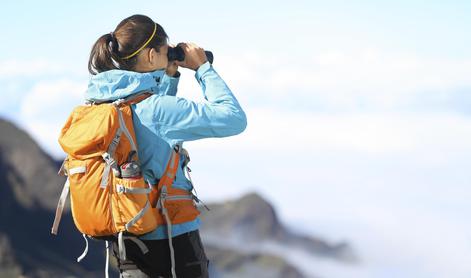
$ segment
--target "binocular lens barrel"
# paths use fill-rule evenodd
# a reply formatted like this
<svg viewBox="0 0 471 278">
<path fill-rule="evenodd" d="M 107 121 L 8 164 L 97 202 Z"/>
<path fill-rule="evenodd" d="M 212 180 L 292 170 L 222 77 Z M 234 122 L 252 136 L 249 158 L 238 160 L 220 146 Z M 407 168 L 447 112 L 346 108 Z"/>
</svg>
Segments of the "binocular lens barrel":
<svg viewBox="0 0 471 278">
<path fill-rule="evenodd" d="M 184 61 L 185 59 L 185 54 L 182 48 L 178 46 L 176 47 L 171 47 L 169 46 L 168 50 L 168 54 L 167 54 L 169 62 L 170 61 Z M 212 64 L 214 59 L 213 55 L 211 51 L 205 51 L 206 56 L 209 62 Z"/>
</svg>

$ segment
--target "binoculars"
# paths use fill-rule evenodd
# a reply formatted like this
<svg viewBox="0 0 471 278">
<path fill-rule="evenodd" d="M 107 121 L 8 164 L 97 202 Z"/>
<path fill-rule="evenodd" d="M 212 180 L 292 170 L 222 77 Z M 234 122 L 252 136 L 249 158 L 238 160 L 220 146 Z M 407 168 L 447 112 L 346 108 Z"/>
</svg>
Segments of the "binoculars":
<svg viewBox="0 0 471 278">
<path fill-rule="evenodd" d="M 185 59 L 185 55 L 184 50 L 180 47 L 178 46 L 174 47 L 170 47 L 169 45 L 168 49 L 168 53 L 167 55 L 169 63 L 171 61 L 184 61 Z M 205 51 L 206 56 L 208 60 L 212 65 L 214 56 L 213 55 L 211 51 Z"/>
</svg>

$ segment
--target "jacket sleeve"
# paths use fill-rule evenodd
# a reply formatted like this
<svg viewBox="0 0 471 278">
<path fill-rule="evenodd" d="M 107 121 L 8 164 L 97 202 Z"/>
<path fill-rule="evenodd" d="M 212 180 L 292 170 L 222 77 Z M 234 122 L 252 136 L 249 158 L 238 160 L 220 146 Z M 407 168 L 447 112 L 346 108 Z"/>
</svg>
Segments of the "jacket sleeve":
<svg viewBox="0 0 471 278">
<path fill-rule="evenodd" d="M 157 125 L 162 137 L 174 144 L 199 139 L 213 137 L 225 137 L 238 134 L 245 130 L 247 123 L 246 116 L 234 95 L 222 79 L 208 62 L 200 66 L 195 75 L 195 76 L 202 89 L 205 100 L 202 102 L 196 102 L 181 98 L 169 95 L 164 95 L 154 98 L 155 102 L 152 106 L 155 109 L 153 115 L 153 122 Z"/>
<path fill-rule="evenodd" d="M 166 74 L 163 75 L 162 80 L 160 84 L 159 91 L 162 95 L 176 96 L 177 92 L 177 88 L 179 81 L 180 74 L 178 73 L 179 74 L 175 77 L 171 77 Z"/>
</svg>

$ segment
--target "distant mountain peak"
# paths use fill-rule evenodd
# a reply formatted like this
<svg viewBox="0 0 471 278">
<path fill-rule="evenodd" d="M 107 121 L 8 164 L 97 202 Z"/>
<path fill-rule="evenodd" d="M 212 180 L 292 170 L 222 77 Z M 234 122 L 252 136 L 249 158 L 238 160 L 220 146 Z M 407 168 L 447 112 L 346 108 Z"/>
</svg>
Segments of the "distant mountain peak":
<svg viewBox="0 0 471 278">
<path fill-rule="evenodd" d="M 208 240 L 214 240 L 231 245 L 237 244 L 237 242 L 251 243 L 260 245 L 265 242 L 302 249 L 309 253 L 333 258 L 345 261 L 355 261 L 356 259 L 350 246 L 346 243 L 342 242 L 335 244 L 331 244 L 321 239 L 306 235 L 301 235 L 284 226 L 279 219 L 273 206 L 265 199 L 257 193 L 251 192 L 237 199 L 221 203 L 209 204 L 211 211 L 203 213 L 202 220 L 202 225 L 203 235 L 207 235 Z"/>
<path fill-rule="evenodd" d="M 250 231 L 250 236 L 246 237 L 247 240 L 255 240 L 268 237 L 274 237 L 279 232 L 281 227 L 274 209 L 270 203 L 256 193 L 249 193 L 235 200 L 228 201 L 220 204 L 211 204 L 210 207 L 211 211 L 206 214 L 210 215 L 209 219 L 203 221 L 203 226 L 219 227 L 215 230 L 222 233 L 239 234 L 244 234 Z"/>
<path fill-rule="evenodd" d="M 268 208 L 273 209 L 271 204 L 259 194 L 255 192 L 250 192 L 242 196 L 237 200 L 235 200 L 239 205 L 243 205 L 253 209 L 262 208 Z"/>
</svg>

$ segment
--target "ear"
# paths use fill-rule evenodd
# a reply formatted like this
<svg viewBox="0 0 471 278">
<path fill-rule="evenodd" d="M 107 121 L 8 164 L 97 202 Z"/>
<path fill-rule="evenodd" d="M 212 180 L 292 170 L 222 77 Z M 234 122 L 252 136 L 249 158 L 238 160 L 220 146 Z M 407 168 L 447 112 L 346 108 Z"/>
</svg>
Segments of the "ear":
<svg viewBox="0 0 471 278">
<path fill-rule="evenodd" d="M 150 48 L 150 52 L 149 50 L 147 57 L 148 61 L 151 65 L 155 64 L 153 63 L 155 58 L 156 58 L 157 54 L 156 50 L 154 48 Z"/>
</svg>

